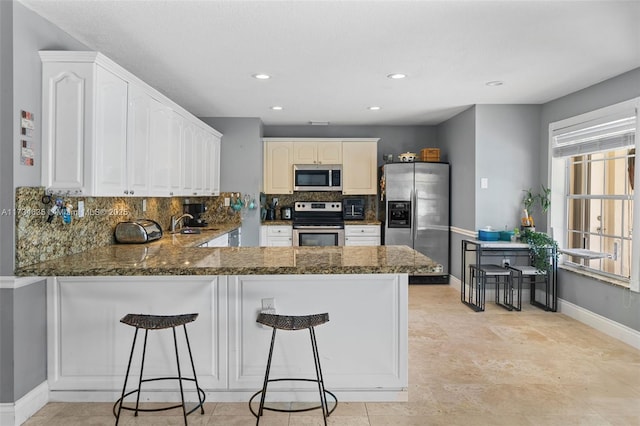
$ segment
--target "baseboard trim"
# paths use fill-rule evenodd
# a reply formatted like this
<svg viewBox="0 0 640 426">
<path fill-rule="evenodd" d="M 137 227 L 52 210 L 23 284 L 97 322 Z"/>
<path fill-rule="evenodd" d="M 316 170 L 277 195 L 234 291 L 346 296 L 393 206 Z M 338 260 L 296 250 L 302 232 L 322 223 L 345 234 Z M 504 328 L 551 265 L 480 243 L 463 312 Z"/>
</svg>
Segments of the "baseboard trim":
<svg viewBox="0 0 640 426">
<path fill-rule="evenodd" d="M 572 303 L 558 298 L 558 311 L 570 317 L 591 327 L 625 343 L 635 348 L 640 350 L 640 332 L 624 325 L 616 322 Z"/>
<path fill-rule="evenodd" d="M 24 396 L 14 403 L 4 403 L 0 404 L 0 424 L 18 426 L 22 424 L 34 414 L 48 403 L 49 399 L 49 390 L 47 382 L 43 382 Z"/>
</svg>

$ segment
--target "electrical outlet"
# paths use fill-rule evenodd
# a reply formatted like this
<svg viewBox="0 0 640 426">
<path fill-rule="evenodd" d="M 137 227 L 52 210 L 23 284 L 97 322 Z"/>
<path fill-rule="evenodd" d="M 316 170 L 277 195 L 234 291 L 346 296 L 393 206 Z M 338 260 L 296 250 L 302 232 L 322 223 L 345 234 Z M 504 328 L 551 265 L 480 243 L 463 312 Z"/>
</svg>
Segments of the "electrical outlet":
<svg viewBox="0 0 640 426">
<path fill-rule="evenodd" d="M 274 205 L 278 203 L 279 202 L 279 198 L 277 197 L 273 197 L 273 203 Z"/>
<path fill-rule="evenodd" d="M 510 259 L 508 258 L 503 258 L 502 261 L 502 267 L 506 267 L 510 266 Z"/>
<path fill-rule="evenodd" d="M 260 301 L 262 302 L 262 307 L 261 311 L 262 313 L 271 314 L 275 314 L 276 312 L 275 303 L 275 299 L 273 298 L 264 298 Z"/>
<path fill-rule="evenodd" d="M 142 211 L 145 212 L 147 211 L 147 201 L 148 200 L 144 199 L 142 201 Z"/>
<path fill-rule="evenodd" d="M 224 206 L 226 207 L 230 206 L 230 199 L 229 197 L 225 197 L 224 200 Z"/>
</svg>

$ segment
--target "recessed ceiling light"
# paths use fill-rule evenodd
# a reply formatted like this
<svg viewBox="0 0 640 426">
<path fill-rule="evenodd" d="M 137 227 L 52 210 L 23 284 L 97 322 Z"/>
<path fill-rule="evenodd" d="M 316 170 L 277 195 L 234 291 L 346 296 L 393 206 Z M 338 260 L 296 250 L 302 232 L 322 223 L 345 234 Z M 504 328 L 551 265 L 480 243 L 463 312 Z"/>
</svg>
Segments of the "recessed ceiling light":
<svg viewBox="0 0 640 426">
<path fill-rule="evenodd" d="M 274 110 L 278 111 L 283 110 L 283 107 L 281 106 L 272 106 L 271 109 Z"/>
<path fill-rule="evenodd" d="M 387 75 L 388 78 L 393 79 L 402 79 L 406 77 L 406 74 L 400 73 L 394 73 Z"/>
<path fill-rule="evenodd" d="M 497 81 L 490 81 L 486 83 L 487 86 L 494 87 L 503 85 L 505 83 L 502 81 L 495 80 Z"/>
<path fill-rule="evenodd" d="M 259 73 L 258 74 L 254 74 L 253 77 L 260 80 L 265 80 L 271 78 L 271 76 L 267 74 Z"/>
<path fill-rule="evenodd" d="M 379 106 L 371 106 L 367 108 L 370 109 L 368 110 L 375 111 L 380 110 L 382 108 Z"/>
</svg>

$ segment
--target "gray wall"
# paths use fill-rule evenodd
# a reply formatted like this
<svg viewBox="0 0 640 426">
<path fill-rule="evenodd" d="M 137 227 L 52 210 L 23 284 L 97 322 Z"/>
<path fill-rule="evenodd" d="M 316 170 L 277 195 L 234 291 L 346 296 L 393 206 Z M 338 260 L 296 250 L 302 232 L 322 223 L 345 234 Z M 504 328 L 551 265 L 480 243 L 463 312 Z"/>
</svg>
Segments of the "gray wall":
<svg viewBox="0 0 640 426">
<path fill-rule="evenodd" d="M 540 138 L 540 175 L 544 177 L 546 182 L 548 175 L 548 127 L 550 123 L 640 96 L 640 68 L 631 71 L 587 88 L 550 102 L 542 106 L 541 115 Z M 558 290 L 560 298 L 631 328 L 640 331 L 640 295 L 623 288 L 611 285 L 568 271 L 560 271 L 558 278 L 559 285 Z"/>
<path fill-rule="evenodd" d="M 419 154 L 420 149 L 430 147 L 439 148 L 436 127 L 432 126 L 340 126 L 336 125 L 322 126 L 307 125 L 303 126 L 270 126 L 264 125 L 264 137 L 309 137 L 380 138 L 378 145 L 378 164 L 383 165 L 383 154 L 393 154 L 397 157 L 399 153 L 410 151 Z M 440 161 L 448 161 L 447 157 L 442 157 Z"/>
<path fill-rule="evenodd" d="M 262 124 L 260 118 L 200 118 L 205 122 L 223 134 L 221 145 L 221 192 L 239 192 L 249 194 L 256 197 L 256 201 L 259 205 L 259 194 L 262 188 L 263 171 L 262 148 Z M 259 209 L 243 211 L 242 216 L 242 234 L 241 238 L 242 246 L 259 246 L 260 224 Z"/>
<path fill-rule="evenodd" d="M 476 107 L 471 107 L 439 125 L 437 129 L 438 137 L 443 150 L 451 163 L 451 195 L 450 204 L 451 226 L 471 231 L 475 228 L 475 203 L 476 197 L 475 184 L 476 128 Z M 450 236 L 450 274 L 459 279 L 461 268 L 461 240 L 469 237 L 451 231 Z"/>
<path fill-rule="evenodd" d="M 19 186 L 40 184 L 41 155 L 41 67 L 38 51 L 43 49 L 86 50 L 85 46 L 17 2 L 0 1 L 0 91 L 2 95 L 0 102 L 0 149 L 3 154 L 0 161 L 0 209 L 14 209 L 14 188 Z M 0 402 L 15 402 L 46 380 L 46 289 L 44 281 L 15 289 L 0 289 L 0 305 L 2 323 L 0 327 L 1 338 L 0 359 Z M 0 215 L 0 276 L 12 276 L 15 263 L 14 216 Z M 20 109 L 34 112 L 36 131 L 31 141 L 36 154 L 34 167 L 20 165 L 19 136 L 18 126 Z"/>
<path fill-rule="evenodd" d="M 489 225 L 498 230 L 512 230 L 520 225 L 520 218 L 522 214 L 522 201 L 525 189 L 532 188 L 534 193 L 539 192 L 541 180 L 538 174 L 540 105 L 476 105 L 476 177 L 475 181 L 476 199 L 475 223 L 477 230 Z M 541 221 L 543 215 L 539 208 L 531 213 L 536 221 L 539 229 L 543 229 Z M 480 182 L 481 178 L 488 178 L 488 188 L 482 190 Z"/>
</svg>

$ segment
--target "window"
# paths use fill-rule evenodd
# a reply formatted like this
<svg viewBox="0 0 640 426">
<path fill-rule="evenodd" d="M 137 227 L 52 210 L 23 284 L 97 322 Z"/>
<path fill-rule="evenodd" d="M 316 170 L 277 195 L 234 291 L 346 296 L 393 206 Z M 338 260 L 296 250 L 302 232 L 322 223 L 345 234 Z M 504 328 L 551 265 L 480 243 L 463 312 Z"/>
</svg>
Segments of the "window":
<svg viewBox="0 0 640 426">
<path fill-rule="evenodd" d="M 552 201 L 551 208 L 551 225 L 563 255 L 562 261 L 565 265 L 579 268 L 604 279 L 614 281 L 638 291 L 638 272 L 640 268 L 638 257 L 632 255 L 639 252 L 640 244 L 634 245 L 634 221 L 640 223 L 633 206 L 640 201 L 634 191 L 635 171 L 635 141 L 638 103 L 637 99 L 559 122 L 550 124 Z"/>
</svg>

